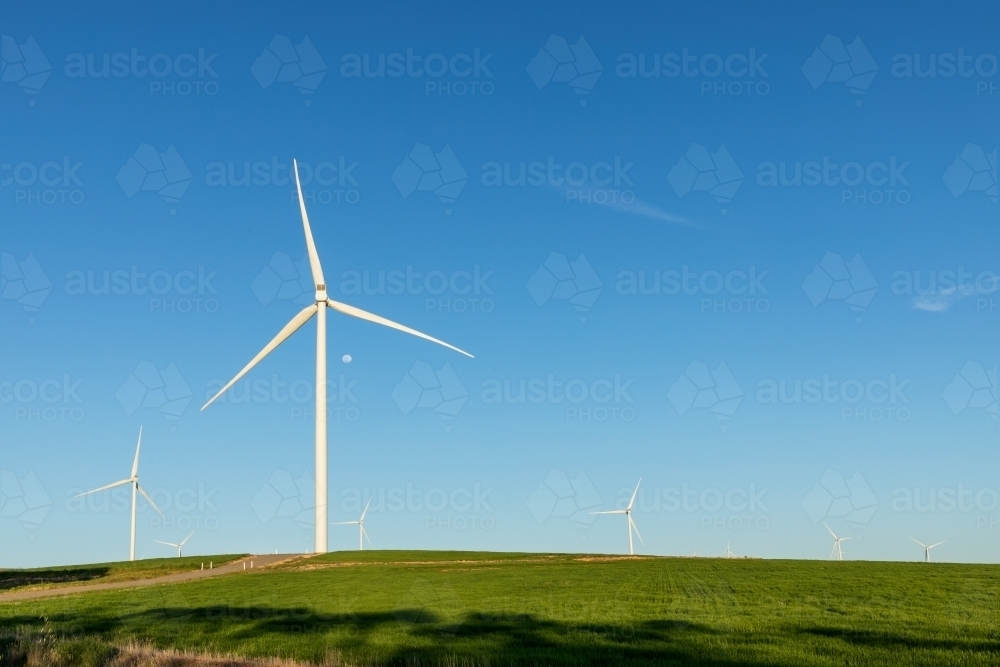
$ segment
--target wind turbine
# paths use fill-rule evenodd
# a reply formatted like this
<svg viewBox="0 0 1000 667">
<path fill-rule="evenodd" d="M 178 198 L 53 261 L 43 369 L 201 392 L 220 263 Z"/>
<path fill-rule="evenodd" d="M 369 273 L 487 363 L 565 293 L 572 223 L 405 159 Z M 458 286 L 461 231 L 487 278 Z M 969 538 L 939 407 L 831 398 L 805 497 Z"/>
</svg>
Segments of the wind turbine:
<svg viewBox="0 0 1000 667">
<path fill-rule="evenodd" d="M 370 498 L 359 520 L 353 521 L 336 522 L 330 525 L 359 525 L 359 550 L 363 550 L 363 540 L 367 538 L 371 547 L 371 543 L 363 524 L 371 500 Z"/>
<path fill-rule="evenodd" d="M 138 470 L 141 445 L 142 427 L 140 427 L 138 442 L 130 478 L 74 496 L 80 497 L 100 492 L 128 484 L 132 486 L 131 525 L 130 548 L 130 561 L 135 561 L 136 520 L 137 492 L 141 494 L 162 517 L 163 514 L 150 497 L 139 484 Z"/>
<path fill-rule="evenodd" d="M 297 168 L 297 161 L 293 161 L 297 191 L 311 273 L 315 286 L 315 301 L 293 317 L 275 337 L 226 385 L 200 409 L 205 409 L 221 396 L 265 357 L 291 336 L 315 315 L 317 322 L 316 372 L 315 397 L 315 495 L 315 553 L 326 553 L 328 549 L 327 530 L 328 526 L 327 453 L 327 367 L 326 310 L 330 308 L 340 313 L 399 330 L 444 346 L 471 358 L 471 354 L 433 337 L 353 306 L 332 300 L 328 296 L 326 282 L 311 231 Z"/>
<path fill-rule="evenodd" d="M 160 544 L 177 548 L 178 553 L 178 557 L 182 557 L 182 548 L 194 533 L 194 531 L 185 538 L 185 539 L 178 544 L 166 542 L 158 540 L 153 540 Z"/>
<path fill-rule="evenodd" d="M 733 558 L 737 557 L 736 554 L 731 551 L 730 546 L 730 544 L 727 540 L 727 551 L 720 557 L 725 558 Z"/>
<path fill-rule="evenodd" d="M 632 509 L 641 480 L 641 477 L 636 487 L 634 492 L 626 509 L 622 510 L 617 510 L 593 512 L 589 514 L 624 514 L 627 518 L 627 523 L 630 555 L 634 555 L 632 533 L 633 529 L 640 540 L 644 547 L 644 543 L 634 522 L 631 516 Z"/>
<path fill-rule="evenodd" d="M 919 545 L 924 548 L 925 559 L 924 562 L 931 562 L 930 553 L 931 549 L 944 543 L 944 541 L 930 545 L 926 545 L 918 541 L 911 536 L 910 539 L 917 543 Z"/>
<path fill-rule="evenodd" d="M 836 555 L 836 559 L 842 561 L 843 557 L 841 542 L 851 539 L 850 537 L 837 537 L 829 526 L 824 521 L 824 525 L 833 537 L 835 541 L 831 554 L 830 559 L 834 559 Z"/>
</svg>

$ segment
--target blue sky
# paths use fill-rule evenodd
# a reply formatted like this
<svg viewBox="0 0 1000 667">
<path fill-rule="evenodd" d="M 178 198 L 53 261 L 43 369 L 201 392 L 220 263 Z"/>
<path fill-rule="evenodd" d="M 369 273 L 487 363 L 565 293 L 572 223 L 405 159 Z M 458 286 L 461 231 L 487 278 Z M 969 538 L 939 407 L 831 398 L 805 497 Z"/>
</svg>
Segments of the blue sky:
<svg viewBox="0 0 1000 667">
<path fill-rule="evenodd" d="M 126 558 L 128 505 L 112 495 L 82 504 L 71 495 L 127 476 L 140 424 L 145 428 L 141 482 L 165 508 L 163 520 L 141 503 L 138 555 L 171 555 L 152 540 L 176 541 L 195 529 L 189 553 L 301 551 L 311 547 L 313 324 L 272 354 L 224 402 L 200 413 L 200 404 L 244 365 L 299 308 L 295 267 L 306 251 L 287 171 L 294 156 L 316 173 L 304 188 L 331 295 L 471 350 L 475 360 L 374 325 L 330 315 L 330 520 L 352 519 L 360 498 L 374 497 L 368 528 L 376 547 L 622 552 L 627 546 L 618 519 L 588 513 L 619 506 L 642 476 L 636 519 L 648 554 L 735 553 L 767 557 L 825 558 L 832 544 L 822 522 L 851 537 L 847 558 L 916 559 L 922 555 L 909 538 L 948 542 L 934 553 L 940 560 L 996 562 L 1000 545 L 996 384 L 998 322 L 996 160 L 1000 49 L 986 8 L 933 16 L 906 6 L 829 5 L 804 13 L 741 7 L 615 8 L 577 3 L 481 8 L 200 6 L 154 15 L 135 9 L 10 7 L 1 24 L 5 72 L 0 91 L 0 251 L 5 252 L 0 355 L 0 467 L 3 471 L 0 567 Z M 353 529 L 331 526 L 331 549 L 355 548 Z M 375 72 L 382 56 L 386 76 L 349 76 L 356 61 Z M 410 56 L 410 74 L 388 75 Z"/>
</svg>

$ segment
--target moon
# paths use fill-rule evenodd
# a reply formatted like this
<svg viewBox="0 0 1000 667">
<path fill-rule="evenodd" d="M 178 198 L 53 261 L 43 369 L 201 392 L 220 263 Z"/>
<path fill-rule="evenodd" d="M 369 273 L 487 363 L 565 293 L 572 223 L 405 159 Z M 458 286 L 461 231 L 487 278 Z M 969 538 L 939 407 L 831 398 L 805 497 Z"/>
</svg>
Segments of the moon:
<svg viewBox="0 0 1000 667">
<path fill-rule="evenodd" d="M 348 354 L 344 354 L 342 358 L 343 363 L 348 364 L 352 362 L 352 356 Z"/>
</svg>

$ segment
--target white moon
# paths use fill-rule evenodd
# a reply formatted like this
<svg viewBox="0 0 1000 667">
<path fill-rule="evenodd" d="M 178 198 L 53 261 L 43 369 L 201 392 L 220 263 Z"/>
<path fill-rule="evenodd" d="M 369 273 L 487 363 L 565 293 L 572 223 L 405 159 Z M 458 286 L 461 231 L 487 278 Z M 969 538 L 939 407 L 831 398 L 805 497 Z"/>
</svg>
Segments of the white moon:
<svg viewBox="0 0 1000 667">
<path fill-rule="evenodd" d="M 350 354 L 346 354 L 342 357 L 342 361 L 346 364 L 348 364 L 352 362 L 352 358 Z"/>
</svg>

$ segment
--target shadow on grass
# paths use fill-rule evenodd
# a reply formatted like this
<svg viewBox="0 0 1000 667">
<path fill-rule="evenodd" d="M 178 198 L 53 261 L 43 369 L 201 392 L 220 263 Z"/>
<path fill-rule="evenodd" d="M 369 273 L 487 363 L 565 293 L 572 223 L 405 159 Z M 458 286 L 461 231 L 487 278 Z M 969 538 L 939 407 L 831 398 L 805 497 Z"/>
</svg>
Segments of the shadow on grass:
<svg viewBox="0 0 1000 667">
<path fill-rule="evenodd" d="M 961 639 L 923 638 L 878 630 L 824 627 L 815 627 L 802 630 L 807 634 L 841 640 L 857 646 L 876 647 L 890 649 L 907 648 L 912 649 L 957 651 L 993 653 L 998 655 L 998 664 L 1000 664 L 1000 640 L 985 638 Z"/>
<path fill-rule="evenodd" d="M 628 666 L 691 665 L 710 667 L 733 667 L 755 663 L 709 655 L 697 638 L 718 634 L 709 627 L 666 619 L 637 623 L 568 622 L 543 619 L 531 614 L 502 614 L 468 613 L 448 617 L 420 608 L 401 608 L 388 613 L 319 614 L 307 608 L 207 606 L 199 607 L 173 607 L 144 612 L 94 616 L 51 614 L 45 618 L 24 615 L 0 619 L 0 637 L 27 637 L 48 632 L 71 639 L 99 637 L 111 643 L 134 639 L 162 646 L 192 646 L 184 638 L 198 636 L 203 643 L 240 653 L 239 646 L 267 644 L 272 651 L 306 660 L 321 660 L 331 647 L 341 652 L 345 664 L 425 666 L 430 665 L 624 665 Z"/>
<path fill-rule="evenodd" d="M 658 665 L 781 667 L 800 664 L 801 652 L 795 658 L 782 656 L 782 649 L 761 643 L 759 657 L 749 657 L 752 643 L 728 643 L 727 634 L 705 625 L 667 618 L 635 622 L 548 620 L 533 614 L 485 613 L 442 614 L 422 608 L 401 608 L 388 612 L 322 614 L 305 607 L 219 605 L 215 606 L 172 606 L 142 611 L 84 615 L 67 613 L 51 614 L 45 618 L 23 615 L 0 619 L 0 637 L 43 635 L 72 638 L 97 638 L 112 644 L 132 639 L 157 645 L 196 649 L 200 646 L 241 653 L 242 647 L 265 645 L 270 653 L 319 662 L 332 647 L 342 655 L 345 664 L 426 666 L 431 665 L 560 665 L 621 665 L 639 667 Z M 924 639 L 885 631 L 854 631 L 830 627 L 814 627 L 801 630 L 799 640 L 789 633 L 788 645 L 809 643 L 805 636 L 840 640 L 865 648 L 954 651 L 983 658 L 1000 655 L 1000 642 L 987 639 Z"/>
<path fill-rule="evenodd" d="M 8 571 L 0 571 L 0 591 L 27 586 L 45 584 L 61 584 L 75 582 L 88 581 L 105 577 L 110 572 L 110 568 L 104 567 L 89 567 L 85 568 L 65 568 L 27 572 L 14 570 Z"/>
</svg>

